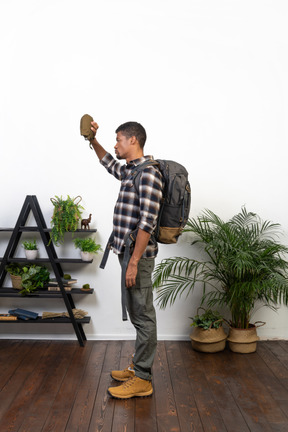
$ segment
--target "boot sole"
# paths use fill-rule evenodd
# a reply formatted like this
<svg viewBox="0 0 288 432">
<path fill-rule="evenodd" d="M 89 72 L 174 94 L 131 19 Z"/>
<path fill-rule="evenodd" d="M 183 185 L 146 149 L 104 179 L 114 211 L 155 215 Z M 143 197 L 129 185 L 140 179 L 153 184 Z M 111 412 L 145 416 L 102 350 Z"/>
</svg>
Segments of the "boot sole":
<svg viewBox="0 0 288 432">
<path fill-rule="evenodd" d="M 149 390 L 151 391 L 146 392 L 142 392 L 140 393 L 122 396 L 123 395 L 117 395 L 117 396 L 112 394 L 109 390 L 107 390 L 110 396 L 114 397 L 112 398 L 123 399 L 127 399 L 135 397 L 147 397 L 152 395 L 153 393 L 153 389 Z"/>
</svg>

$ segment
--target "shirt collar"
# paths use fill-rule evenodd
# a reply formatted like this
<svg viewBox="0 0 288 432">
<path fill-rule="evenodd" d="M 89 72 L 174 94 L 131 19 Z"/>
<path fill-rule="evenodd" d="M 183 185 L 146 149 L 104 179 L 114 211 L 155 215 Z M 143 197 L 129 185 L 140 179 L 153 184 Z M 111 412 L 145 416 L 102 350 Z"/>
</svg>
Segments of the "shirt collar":
<svg viewBox="0 0 288 432">
<path fill-rule="evenodd" d="M 148 160 L 154 160 L 153 156 L 149 155 L 145 156 L 144 156 L 140 158 L 130 161 L 127 165 L 126 164 L 127 168 L 132 168 L 139 165 Z"/>
</svg>

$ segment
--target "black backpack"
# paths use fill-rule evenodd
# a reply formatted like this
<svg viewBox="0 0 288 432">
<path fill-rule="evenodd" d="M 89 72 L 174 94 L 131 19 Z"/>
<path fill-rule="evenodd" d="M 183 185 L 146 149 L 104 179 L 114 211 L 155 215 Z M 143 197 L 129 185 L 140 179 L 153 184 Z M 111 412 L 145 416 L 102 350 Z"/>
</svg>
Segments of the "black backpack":
<svg viewBox="0 0 288 432">
<path fill-rule="evenodd" d="M 134 185 L 137 192 L 139 195 L 139 187 L 140 177 L 138 174 L 145 168 L 152 165 L 158 167 L 163 177 L 164 183 L 163 196 L 161 204 L 156 228 L 154 234 L 156 241 L 160 243 L 169 244 L 176 243 L 186 224 L 189 217 L 191 198 L 191 190 L 188 178 L 188 173 L 184 166 L 174 161 L 157 159 L 158 160 L 149 160 L 135 167 L 132 172 L 134 175 Z"/>
</svg>

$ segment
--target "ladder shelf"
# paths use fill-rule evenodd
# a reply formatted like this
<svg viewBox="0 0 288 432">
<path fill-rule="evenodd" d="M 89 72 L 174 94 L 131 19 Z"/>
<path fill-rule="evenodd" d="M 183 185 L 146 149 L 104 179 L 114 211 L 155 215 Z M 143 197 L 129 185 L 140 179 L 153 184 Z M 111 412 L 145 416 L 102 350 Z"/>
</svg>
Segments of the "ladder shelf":
<svg viewBox="0 0 288 432">
<path fill-rule="evenodd" d="M 72 295 L 82 295 L 93 294 L 94 290 L 92 289 L 84 291 L 79 288 L 73 288 L 66 292 L 62 278 L 64 274 L 61 264 L 71 263 L 72 264 L 88 264 L 93 261 L 84 262 L 80 259 L 58 258 L 54 245 L 50 240 L 50 235 L 51 229 L 47 227 L 36 196 L 34 195 L 27 195 L 14 228 L 0 228 L 0 232 L 7 232 L 11 233 L 10 239 L 3 257 L 0 260 L 0 297 L 23 298 L 63 298 L 69 317 L 49 318 L 43 320 L 40 316 L 35 320 L 19 321 L 21 320 L 0 320 L 0 323 L 23 323 L 58 323 L 71 323 L 79 343 L 83 348 L 86 337 L 82 325 L 90 322 L 91 317 L 85 317 L 81 319 L 75 319 L 73 312 L 75 306 Z M 51 266 L 60 291 L 48 291 L 48 289 L 40 289 L 23 297 L 17 290 L 10 287 L 5 287 L 4 282 L 7 274 L 6 265 L 13 262 L 42 264 L 48 262 Z M 28 260 L 24 258 L 13 257 L 23 232 L 38 232 L 45 248 L 48 258 L 38 258 L 34 260 Z M 31 211 L 36 222 L 36 226 L 25 226 L 26 222 Z M 84 232 L 82 233 L 96 232 L 96 229 L 78 229 L 73 232 Z"/>
</svg>

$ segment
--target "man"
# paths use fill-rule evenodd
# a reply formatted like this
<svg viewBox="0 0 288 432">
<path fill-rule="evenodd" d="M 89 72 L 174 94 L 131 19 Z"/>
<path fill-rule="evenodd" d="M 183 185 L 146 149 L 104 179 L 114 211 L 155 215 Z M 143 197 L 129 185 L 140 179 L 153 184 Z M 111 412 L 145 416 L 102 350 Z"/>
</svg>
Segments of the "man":
<svg viewBox="0 0 288 432">
<path fill-rule="evenodd" d="M 146 132 L 141 124 L 134 122 L 127 122 L 117 128 L 116 137 L 115 153 L 118 160 L 126 160 L 126 164 L 122 164 L 113 158 L 99 143 L 96 138 L 98 125 L 94 120 L 91 124 L 91 129 L 95 135 L 91 143 L 101 163 L 107 171 L 121 181 L 120 192 L 115 206 L 113 222 L 113 234 L 111 244 L 113 250 L 118 256 L 123 270 L 123 265 L 125 246 L 125 240 L 128 234 L 137 229 L 136 238 L 127 267 L 124 271 L 126 289 L 124 293 L 124 304 L 127 308 L 130 319 L 136 330 L 136 336 L 135 351 L 131 365 L 122 371 L 111 371 L 111 377 L 124 383 L 117 387 L 110 387 L 108 391 L 112 397 L 125 399 L 137 396 L 150 396 L 153 392 L 152 381 L 152 366 L 157 346 L 156 316 L 153 303 L 152 282 L 151 277 L 158 249 L 157 244 L 151 236 L 156 225 L 162 194 L 163 183 L 160 171 L 154 166 L 147 166 L 140 172 L 139 191 L 135 189 L 133 181 L 133 169 L 147 160 L 152 160 L 153 156 L 144 156 L 143 150 L 146 140 Z"/>
</svg>

